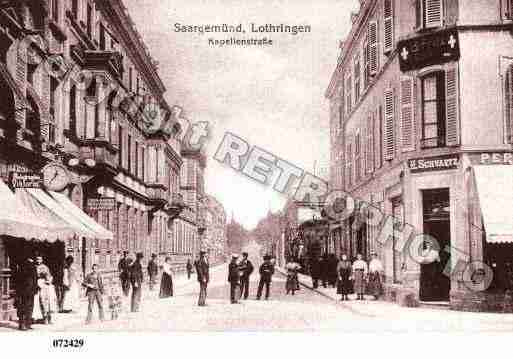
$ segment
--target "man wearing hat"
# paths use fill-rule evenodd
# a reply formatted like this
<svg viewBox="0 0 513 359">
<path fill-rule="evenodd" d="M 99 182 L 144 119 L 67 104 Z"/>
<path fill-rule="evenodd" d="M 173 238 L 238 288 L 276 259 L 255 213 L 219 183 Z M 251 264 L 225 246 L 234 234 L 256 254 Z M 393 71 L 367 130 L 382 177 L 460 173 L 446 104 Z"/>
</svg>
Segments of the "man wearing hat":
<svg viewBox="0 0 513 359">
<path fill-rule="evenodd" d="M 148 261 L 147 270 L 149 278 L 149 288 L 152 292 L 157 281 L 158 271 L 157 254 L 153 253 L 149 262 Z"/>
<path fill-rule="evenodd" d="M 238 256 L 237 254 L 232 254 L 232 259 L 229 265 L 228 281 L 230 284 L 230 299 L 232 304 L 237 304 L 240 296 L 239 291 L 238 292 L 240 281 L 239 266 L 237 262 Z"/>
<path fill-rule="evenodd" d="M 136 254 L 136 258 L 135 262 L 131 265 L 130 270 L 130 280 L 132 285 L 131 310 L 133 312 L 138 312 L 139 310 L 141 299 L 142 291 L 143 275 L 143 271 L 141 261 L 144 255 L 140 252 Z"/>
<path fill-rule="evenodd" d="M 240 277 L 240 296 L 244 295 L 244 299 L 247 300 L 249 295 L 249 288 L 250 276 L 253 272 L 254 268 L 251 262 L 248 258 L 248 252 L 243 252 L 242 254 L 243 258 L 239 265 Z"/>
<path fill-rule="evenodd" d="M 207 287 L 209 279 L 209 265 L 205 257 L 207 252 L 203 251 L 200 251 L 200 255 L 199 259 L 195 262 L 195 266 L 197 275 L 197 279 L 200 285 L 200 290 L 198 302 L 198 306 L 206 306 Z"/>
<path fill-rule="evenodd" d="M 261 300 L 262 291 L 265 283 L 266 289 L 266 294 L 265 299 L 267 300 L 269 297 L 271 280 L 274 273 L 274 267 L 270 261 L 271 257 L 267 254 L 264 258 L 264 263 L 260 267 L 259 271 L 260 275 L 260 279 L 258 289 L 257 296 L 257 300 Z"/>
<path fill-rule="evenodd" d="M 127 251 L 123 251 L 123 255 L 121 259 L 119 260 L 118 265 L 119 276 L 122 289 L 124 295 L 127 296 L 129 295 L 130 287 L 130 267 L 128 257 L 128 253 Z"/>
</svg>

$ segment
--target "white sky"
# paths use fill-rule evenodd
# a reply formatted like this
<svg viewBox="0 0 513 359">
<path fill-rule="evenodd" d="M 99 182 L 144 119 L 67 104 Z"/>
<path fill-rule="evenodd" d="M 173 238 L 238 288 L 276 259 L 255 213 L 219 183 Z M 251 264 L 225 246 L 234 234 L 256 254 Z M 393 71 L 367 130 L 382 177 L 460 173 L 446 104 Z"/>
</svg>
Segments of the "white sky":
<svg viewBox="0 0 513 359">
<path fill-rule="evenodd" d="M 139 31 L 149 48 L 152 55 L 160 64 L 159 72 L 167 88 L 166 98 L 170 105 L 181 105 L 190 121 L 209 121 L 213 127 L 213 136 L 208 145 L 208 159 L 205 190 L 218 198 L 225 207 L 229 219 L 233 212 L 236 219 L 250 230 L 270 210 L 275 211 L 281 209 L 285 201 L 284 196 L 253 181 L 216 161 L 213 156 L 226 130 L 234 133 L 248 141 L 308 171 L 313 171 L 314 161 L 326 168 L 329 160 L 329 126 L 328 103 L 323 96 L 337 59 L 339 41 L 344 39 L 350 28 L 350 12 L 358 8 L 357 0 L 260 0 L 216 0 L 124 0 Z M 244 35 L 216 33 L 203 34 L 173 32 L 175 22 L 191 25 L 214 24 L 243 24 L 248 30 Z M 274 40 L 271 47 L 210 47 L 208 37 L 220 39 L 232 36 L 238 37 L 267 37 Z M 295 35 L 285 33 L 249 34 L 249 26 L 251 22 L 263 25 L 267 23 L 293 25 L 310 24 L 313 32 Z"/>
</svg>

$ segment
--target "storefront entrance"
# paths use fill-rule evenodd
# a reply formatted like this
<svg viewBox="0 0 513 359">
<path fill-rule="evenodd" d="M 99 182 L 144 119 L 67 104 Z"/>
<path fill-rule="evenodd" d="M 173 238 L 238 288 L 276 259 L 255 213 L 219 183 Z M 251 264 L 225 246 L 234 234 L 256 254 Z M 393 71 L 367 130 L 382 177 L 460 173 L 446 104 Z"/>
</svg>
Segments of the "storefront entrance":
<svg viewBox="0 0 513 359">
<path fill-rule="evenodd" d="M 420 282 L 420 299 L 423 301 L 448 301 L 450 289 L 450 277 L 443 273 L 450 259 L 450 254 L 443 249 L 451 245 L 450 232 L 450 220 L 449 216 L 450 212 L 449 189 L 438 189 L 423 191 L 422 195 L 423 201 L 423 227 L 424 233 L 436 239 L 436 243 L 430 243 L 426 241 L 424 244 L 425 257 L 430 259 L 429 263 L 425 263 L 421 264 Z"/>
</svg>

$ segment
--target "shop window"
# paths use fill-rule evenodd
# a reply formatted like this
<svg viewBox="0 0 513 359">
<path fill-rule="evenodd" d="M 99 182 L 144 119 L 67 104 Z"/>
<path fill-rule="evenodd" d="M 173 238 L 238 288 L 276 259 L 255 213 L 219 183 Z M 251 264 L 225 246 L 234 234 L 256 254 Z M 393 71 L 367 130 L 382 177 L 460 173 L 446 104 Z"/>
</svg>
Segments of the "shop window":
<svg viewBox="0 0 513 359">
<path fill-rule="evenodd" d="M 422 85 L 422 138 L 421 143 L 423 148 L 436 147 L 445 146 L 445 100 L 444 77 L 444 72 L 434 72 L 421 79 Z"/>
<path fill-rule="evenodd" d="M 442 27 L 443 11 L 443 7 L 442 0 L 416 0 L 416 24 L 418 29 L 424 29 Z"/>
</svg>

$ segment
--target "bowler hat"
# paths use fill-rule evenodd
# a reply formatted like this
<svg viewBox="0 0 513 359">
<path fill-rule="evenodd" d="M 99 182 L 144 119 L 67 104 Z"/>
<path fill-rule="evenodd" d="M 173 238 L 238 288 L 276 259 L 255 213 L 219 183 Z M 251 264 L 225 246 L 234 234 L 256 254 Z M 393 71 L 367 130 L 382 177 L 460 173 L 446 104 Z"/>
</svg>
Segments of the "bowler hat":
<svg viewBox="0 0 513 359">
<path fill-rule="evenodd" d="M 206 251 L 202 250 L 198 253 L 200 253 L 200 255 L 205 255 L 206 253 Z"/>
<path fill-rule="evenodd" d="M 245 257 L 249 256 L 248 255 L 248 253 L 246 252 L 242 252 L 242 255 Z"/>
<path fill-rule="evenodd" d="M 157 256 L 158 255 L 154 253 L 150 256 L 153 258 L 156 258 Z"/>
<path fill-rule="evenodd" d="M 136 254 L 136 258 L 141 259 L 144 257 L 144 256 L 142 252 L 139 252 Z"/>
<path fill-rule="evenodd" d="M 268 255 L 266 255 L 262 258 L 265 260 L 269 260 L 272 258 Z"/>
</svg>

